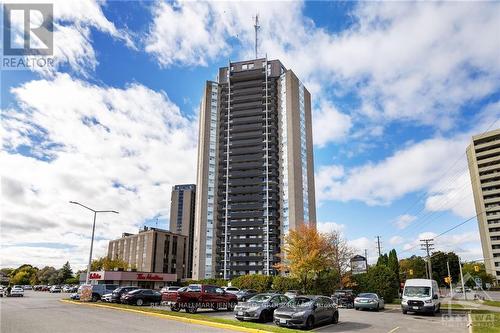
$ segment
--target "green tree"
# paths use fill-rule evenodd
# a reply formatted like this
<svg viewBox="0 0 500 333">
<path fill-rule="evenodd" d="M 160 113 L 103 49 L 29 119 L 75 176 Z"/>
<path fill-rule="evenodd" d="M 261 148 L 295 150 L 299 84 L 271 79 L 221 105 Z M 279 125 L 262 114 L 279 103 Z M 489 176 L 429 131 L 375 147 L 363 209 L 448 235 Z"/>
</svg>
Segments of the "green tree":
<svg viewBox="0 0 500 333">
<path fill-rule="evenodd" d="M 432 274 L 432 278 L 437 281 L 440 286 L 448 286 L 445 282 L 444 278 L 448 276 L 447 262 L 449 262 L 450 272 L 453 282 L 457 282 L 459 279 L 459 258 L 454 252 L 450 252 L 446 253 L 441 251 L 433 252 L 431 258 Z"/>
<path fill-rule="evenodd" d="M 426 262 L 422 257 L 413 255 L 409 258 L 402 259 L 399 261 L 400 271 L 400 281 L 403 282 L 407 279 L 420 278 L 426 278 Z"/>
<path fill-rule="evenodd" d="M 399 287 L 399 283 L 396 275 L 389 267 L 382 265 L 378 265 L 370 268 L 367 273 L 366 279 L 368 290 L 363 291 L 376 293 L 380 296 L 382 296 L 387 303 L 391 303 L 398 295 Z"/>
<path fill-rule="evenodd" d="M 300 281 L 298 279 L 290 277 L 278 275 L 273 278 L 273 280 L 271 288 L 274 290 L 281 291 L 279 292 L 284 292 L 288 290 L 301 290 L 302 288 Z"/>
<path fill-rule="evenodd" d="M 45 266 L 45 267 L 38 271 L 37 273 L 37 277 L 40 283 L 46 285 L 50 284 L 54 284 L 57 279 L 58 271 L 53 267 L 49 266 Z"/>
<path fill-rule="evenodd" d="M 127 262 L 119 258 L 111 259 L 107 257 L 100 257 L 102 258 L 95 259 L 92 261 L 91 268 L 92 271 L 96 271 L 103 270 L 108 271 L 117 269 L 120 270 L 125 270 L 129 268 L 129 266 Z"/>
<path fill-rule="evenodd" d="M 28 285 L 32 283 L 32 282 L 36 283 L 38 281 L 36 277 L 37 271 L 38 273 L 38 268 L 34 267 L 33 266 L 28 264 L 25 264 L 10 272 L 10 284 Z"/>
<path fill-rule="evenodd" d="M 394 272 L 398 280 L 398 284 L 400 280 L 400 270 L 399 263 L 396 251 L 397 250 L 393 249 L 389 252 L 388 259 L 388 263 L 387 265 L 390 270 Z"/>
<path fill-rule="evenodd" d="M 377 261 L 377 266 L 383 265 L 387 266 L 388 264 L 388 256 L 387 254 L 383 254 L 381 255 L 380 255 Z"/>
<path fill-rule="evenodd" d="M 73 277 L 73 273 L 71 268 L 69 262 L 67 261 L 58 272 L 58 277 L 57 277 L 59 282 L 57 283 L 63 283 L 68 279 L 72 278 Z"/>
</svg>

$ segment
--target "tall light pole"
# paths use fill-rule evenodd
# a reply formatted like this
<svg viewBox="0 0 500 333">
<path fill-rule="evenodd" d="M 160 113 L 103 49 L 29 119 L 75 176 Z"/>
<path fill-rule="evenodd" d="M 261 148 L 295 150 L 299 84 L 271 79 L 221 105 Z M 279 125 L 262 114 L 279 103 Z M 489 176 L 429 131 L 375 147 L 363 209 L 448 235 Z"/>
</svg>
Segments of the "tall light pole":
<svg viewBox="0 0 500 333">
<path fill-rule="evenodd" d="M 86 280 L 86 284 L 89 284 L 89 278 L 90 274 L 92 257 L 93 247 L 95 228 L 96 219 L 97 213 L 112 213 L 119 214 L 119 212 L 118 211 L 110 210 L 95 210 L 84 205 L 78 202 L 72 201 L 69 203 L 79 205 L 93 212 L 94 214 L 92 230 L 91 241 L 89 259 L 87 270 Z"/>
</svg>

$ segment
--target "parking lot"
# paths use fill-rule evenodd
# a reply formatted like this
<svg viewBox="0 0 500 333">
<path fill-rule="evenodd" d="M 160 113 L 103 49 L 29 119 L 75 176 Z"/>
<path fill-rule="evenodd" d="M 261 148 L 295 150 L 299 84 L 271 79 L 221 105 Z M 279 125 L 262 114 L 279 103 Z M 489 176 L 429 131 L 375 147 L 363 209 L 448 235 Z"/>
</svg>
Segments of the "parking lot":
<svg viewBox="0 0 500 333">
<path fill-rule="evenodd" d="M 0 298 L 0 329 L 1 333 L 64 332 L 105 331 L 136 332 L 151 332 L 155 331 L 168 332 L 219 332 L 222 330 L 213 328 L 152 317 L 134 313 L 130 313 L 109 309 L 76 305 L 59 302 L 60 299 L 68 297 L 68 294 L 50 294 L 46 292 L 39 292 L 27 291 L 24 298 Z M 397 307 L 378 312 L 366 311 L 357 311 L 353 309 L 340 309 L 339 323 L 315 328 L 314 332 L 380 332 L 384 333 L 409 332 L 430 332 L 435 333 L 468 332 L 466 316 L 458 316 L 451 320 L 444 316 L 439 314 L 434 317 L 423 315 L 403 315 Z M 199 313 L 211 316 L 233 319 L 233 313 L 223 311 L 217 312 L 210 310 L 200 310 Z"/>
</svg>

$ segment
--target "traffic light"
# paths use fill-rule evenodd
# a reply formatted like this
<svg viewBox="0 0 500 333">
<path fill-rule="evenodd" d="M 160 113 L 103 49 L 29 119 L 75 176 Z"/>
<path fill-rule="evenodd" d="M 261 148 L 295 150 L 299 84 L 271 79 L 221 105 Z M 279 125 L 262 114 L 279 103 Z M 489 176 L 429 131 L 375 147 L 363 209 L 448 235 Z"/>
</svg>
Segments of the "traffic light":
<svg viewBox="0 0 500 333">
<path fill-rule="evenodd" d="M 413 269 L 410 269 L 409 272 L 410 275 L 413 275 Z"/>
<path fill-rule="evenodd" d="M 477 272 L 481 271 L 480 270 L 480 266 L 479 265 L 475 265 L 474 267 L 474 271 Z"/>
<path fill-rule="evenodd" d="M 445 277 L 444 279 L 445 283 L 450 284 L 451 284 L 451 277 Z"/>
</svg>

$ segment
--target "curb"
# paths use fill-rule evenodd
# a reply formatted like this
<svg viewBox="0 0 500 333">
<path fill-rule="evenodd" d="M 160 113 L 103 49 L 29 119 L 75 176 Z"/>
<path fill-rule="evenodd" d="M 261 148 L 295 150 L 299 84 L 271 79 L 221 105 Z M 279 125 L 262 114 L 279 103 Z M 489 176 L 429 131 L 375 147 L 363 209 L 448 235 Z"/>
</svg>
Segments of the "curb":
<svg viewBox="0 0 500 333">
<path fill-rule="evenodd" d="M 244 327 L 228 324 L 207 321 L 199 319 L 195 319 L 183 317 L 173 316 L 166 314 L 148 312 L 144 311 L 125 308 L 121 308 L 109 306 L 102 304 L 96 304 L 85 302 L 78 302 L 70 300 L 61 299 L 60 302 L 68 303 L 78 305 L 84 305 L 94 307 L 98 307 L 128 312 L 137 313 L 144 315 L 155 317 L 182 322 L 223 329 L 228 330 L 250 333 L 269 333 L 270 331 L 258 329 Z"/>
</svg>

